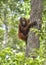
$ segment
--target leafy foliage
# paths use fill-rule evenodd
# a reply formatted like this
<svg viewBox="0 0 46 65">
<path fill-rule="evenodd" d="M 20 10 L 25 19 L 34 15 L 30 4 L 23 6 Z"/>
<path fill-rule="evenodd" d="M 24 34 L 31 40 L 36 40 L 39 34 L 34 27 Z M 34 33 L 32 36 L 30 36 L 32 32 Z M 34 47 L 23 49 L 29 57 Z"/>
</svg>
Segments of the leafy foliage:
<svg viewBox="0 0 46 65">
<path fill-rule="evenodd" d="M 35 31 L 40 34 L 40 48 L 38 52 L 37 50 L 36 56 L 37 54 L 37 58 L 34 60 L 31 58 L 25 58 L 24 54 L 25 46 L 25 42 L 24 42 L 18 38 L 18 30 L 19 18 L 22 16 L 28 18 L 30 17 L 30 8 L 31 10 L 30 4 L 30 0 L 24 0 L 22 3 L 21 0 L 0 0 L 0 52 L 1 50 L 0 55 L 0 65 L 28 65 L 26 64 L 31 65 L 42 65 L 42 63 L 45 59 L 45 57 L 46 49 L 45 51 L 46 45 L 46 0 L 43 0 L 43 12 L 42 21 L 43 19 L 42 25 L 41 32 L 38 32 L 36 29 Z M 6 25 L 8 29 L 8 36 L 7 43 L 5 48 L 3 48 L 3 44 L 5 43 L 3 43 L 5 32 L 6 32 L 4 20 L 4 13 L 6 16 L 6 22 L 7 20 Z M 11 48 L 6 48 L 9 47 Z"/>
<path fill-rule="evenodd" d="M 42 62 L 44 61 L 44 57 L 43 59 L 41 55 L 41 57 L 38 56 L 34 61 L 33 58 L 27 58 L 23 55 L 25 54 L 20 52 L 18 53 L 16 53 L 15 50 L 9 48 L 5 48 L 5 49 L 1 51 L 0 56 L 0 65 L 26 65 L 24 64 L 28 65 L 26 64 L 33 65 L 42 65 Z M 43 51 L 42 50 L 42 52 L 43 52 Z"/>
</svg>

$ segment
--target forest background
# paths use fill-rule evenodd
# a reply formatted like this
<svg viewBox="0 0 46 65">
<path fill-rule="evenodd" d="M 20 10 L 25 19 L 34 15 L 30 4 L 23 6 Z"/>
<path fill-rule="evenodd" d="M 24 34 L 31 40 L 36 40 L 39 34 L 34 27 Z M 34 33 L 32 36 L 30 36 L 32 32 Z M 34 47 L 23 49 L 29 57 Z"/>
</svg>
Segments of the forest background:
<svg viewBox="0 0 46 65">
<path fill-rule="evenodd" d="M 36 59 L 34 60 L 31 58 L 27 58 L 29 59 L 25 58 L 25 57 L 24 53 L 25 55 L 25 50 L 26 46 L 24 41 L 20 40 L 18 37 L 18 29 L 19 21 L 20 17 L 24 17 L 23 16 L 27 18 L 31 17 L 30 16 L 30 10 L 31 12 L 30 7 L 31 9 L 30 2 L 32 1 L 28 0 L 23 0 L 25 1 L 21 0 L 0 0 L 0 65 L 25 65 L 29 64 L 30 65 L 30 64 L 35 65 L 42 65 L 43 61 L 46 60 L 46 0 L 43 0 L 43 7 L 42 20 L 42 24 L 41 31 L 43 31 L 39 34 L 41 34 L 40 39 L 40 49 L 41 50 L 37 51 L 37 55 L 38 55 Z"/>
</svg>

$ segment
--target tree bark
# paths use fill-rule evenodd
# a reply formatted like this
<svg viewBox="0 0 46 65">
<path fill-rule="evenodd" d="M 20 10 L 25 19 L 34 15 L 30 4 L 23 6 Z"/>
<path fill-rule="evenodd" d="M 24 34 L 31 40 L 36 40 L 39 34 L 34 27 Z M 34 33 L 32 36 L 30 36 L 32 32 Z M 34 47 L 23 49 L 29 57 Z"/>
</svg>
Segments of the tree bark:
<svg viewBox="0 0 46 65">
<path fill-rule="evenodd" d="M 4 33 L 4 37 L 2 46 L 3 50 L 7 45 L 8 41 L 8 31 L 7 20 L 6 13 L 4 11 L 4 22 L 3 20 L 5 30 Z"/>
<path fill-rule="evenodd" d="M 41 28 L 42 16 L 42 0 L 31 0 L 31 8 L 30 21 L 32 22 L 36 21 L 37 23 L 37 25 L 32 28 L 37 28 L 39 31 Z M 26 57 L 30 56 L 34 58 L 36 56 L 34 56 L 36 52 L 34 49 L 38 49 L 40 46 L 39 35 L 36 35 L 36 33 L 30 30 L 28 36 L 26 49 Z M 31 53 L 31 54 L 30 55 L 30 53 Z"/>
</svg>

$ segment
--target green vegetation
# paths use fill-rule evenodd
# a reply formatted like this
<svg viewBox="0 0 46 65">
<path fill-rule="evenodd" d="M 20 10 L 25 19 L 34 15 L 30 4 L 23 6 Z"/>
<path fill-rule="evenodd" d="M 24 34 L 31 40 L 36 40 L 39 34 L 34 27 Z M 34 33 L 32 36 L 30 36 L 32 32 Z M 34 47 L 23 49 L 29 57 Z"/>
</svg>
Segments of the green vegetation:
<svg viewBox="0 0 46 65">
<path fill-rule="evenodd" d="M 42 50 L 38 51 L 40 52 L 38 57 L 34 60 L 32 59 L 34 58 L 25 58 L 25 57 L 24 53 L 18 52 L 20 53 L 15 53 L 15 50 L 8 48 L 4 49 L 2 52 L 1 50 L 0 57 L 0 65 L 26 65 L 24 64 L 28 65 L 26 64 L 33 65 L 41 65 L 44 60 L 44 58 L 42 54 L 43 54 L 43 51 Z"/>
<path fill-rule="evenodd" d="M 43 11 L 42 22 L 43 20 L 42 25 L 41 32 L 39 32 L 40 36 L 40 48 L 38 52 L 37 50 L 37 57 L 34 61 L 32 58 L 25 58 L 25 50 L 24 52 L 25 48 L 25 42 L 24 42 L 18 38 L 18 29 L 19 19 L 22 15 L 23 16 L 27 18 L 31 17 L 30 16 L 30 7 L 31 9 L 30 4 L 30 0 L 26 0 L 23 2 L 22 2 L 19 0 L 0 0 L 0 65 L 42 65 L 43 62 L 46 58 L 45 59 L 46 52 L 45 47 L 46 49 L 46 0 L 43 0 Z M 6 21 L 6 23 L 3 22 Z"/>
</svg>

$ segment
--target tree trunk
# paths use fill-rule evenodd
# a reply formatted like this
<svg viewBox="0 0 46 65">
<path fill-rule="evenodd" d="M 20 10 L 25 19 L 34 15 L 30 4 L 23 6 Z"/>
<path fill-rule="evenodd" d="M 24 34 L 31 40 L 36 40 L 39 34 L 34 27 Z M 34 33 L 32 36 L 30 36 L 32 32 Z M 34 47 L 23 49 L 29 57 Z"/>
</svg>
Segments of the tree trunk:
<svg viewBox="0 0 46 65">
<path fill-rule="evenodd" d="M 5 48 L 7 46 L 8 40 L 8 31 L 7 20 L 6 13 L 4 11 L 4 22 L 3 20 L 4 25 L 4 29 L 5 29 L 4 33 L 4 37 L 3 41 L 2 48 Z"/>
<path fill-rule="evenodd" d="M 32 28 L 37 28 L 39 31 L 41 28 L 42 16 L 42 0 L 31 0 L 31 8 L 30 21 L 32 22 L 36 21 L 37 23 L 37 25 Z M 26 49 L 26 57 L 30 56 L 34 58 L 36 56 L 34 56 L 36 52 L 34 49 L 36 49 L 40 47 L 40 44 L 39 37 L 40 36 L 36 35 L 36 33 L 30 30 L 28 36 Z M 30 55 L 30 53 L 31 53 L 31 54 Z"/>
</svg>

